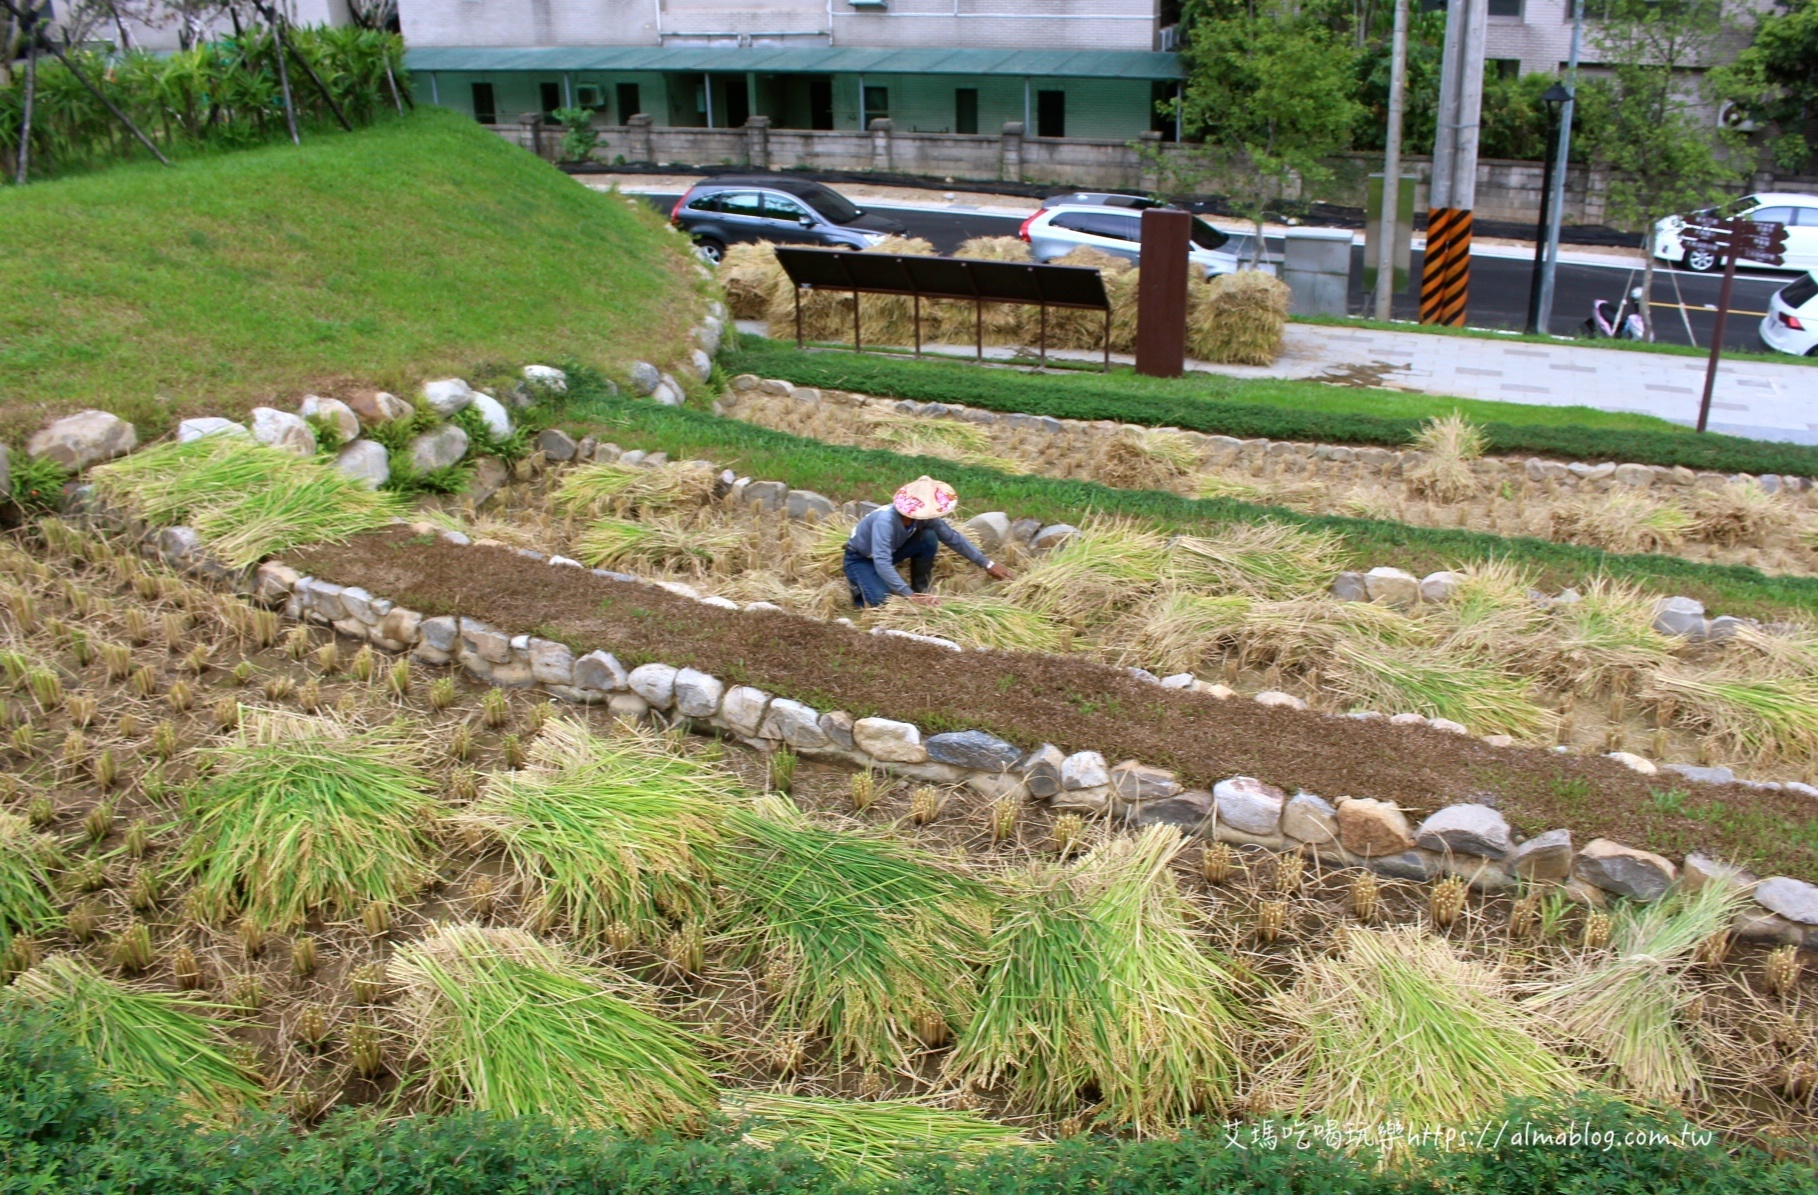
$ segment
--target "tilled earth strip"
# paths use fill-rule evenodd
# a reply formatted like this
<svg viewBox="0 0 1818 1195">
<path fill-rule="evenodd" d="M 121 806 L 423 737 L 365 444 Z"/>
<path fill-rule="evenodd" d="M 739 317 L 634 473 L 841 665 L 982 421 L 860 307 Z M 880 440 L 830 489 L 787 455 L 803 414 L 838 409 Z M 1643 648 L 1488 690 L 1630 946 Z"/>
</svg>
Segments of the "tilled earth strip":
<svg viewBox="0 0 1818 1195">
<path fill-rule="evenodd" d="M 1529 834 L 1564 825 L 1583 838 L 1602 836 L 1675 854 L 1699 848 L 1747 863 L 1744 838 L 1718 821 L 1685 818 L 1660 807 L 1651 792 L 1666 787 L 1606 758 L 1483 744 L 1477 739 L 1426 728 L 1396 726 L 1159 688 L 1109 666 L 1063 656 L 947 650 L 782 613 L 733 611 L 708 606 L 650 585 L 613 581 L 582 570 L 533 563 L 505 547 L 456 545 L 398 528 L 287 555 L 290 566 L 341 585 L 356 585 L 429 615 L 456 614 L 566 642 L 579 651 L 606 647 L 630 665 L 653 660 L 690 667 L 825 708 L 911 721 L 926 732 L 981 728 L 1027 748 L 1043 742 L 1174 769 L 1185 782 L 1204 787 L 1233 774 L 1252 775 L 1291 790 L 1393 800 L 1409 812 L 1425 812 L 1453 802 L 1492 799 L 1515 827 Z M 1697 797 L 1721 802 L 1747 821 L 1770 819 L 1796 827 L 1818 815 L 1808 797 L 1735 785 L 1698 787 Z M 1781 858 L 1778 865 L 1796 874 L 1818 871 L 1810 858 Z"/>
</svg>

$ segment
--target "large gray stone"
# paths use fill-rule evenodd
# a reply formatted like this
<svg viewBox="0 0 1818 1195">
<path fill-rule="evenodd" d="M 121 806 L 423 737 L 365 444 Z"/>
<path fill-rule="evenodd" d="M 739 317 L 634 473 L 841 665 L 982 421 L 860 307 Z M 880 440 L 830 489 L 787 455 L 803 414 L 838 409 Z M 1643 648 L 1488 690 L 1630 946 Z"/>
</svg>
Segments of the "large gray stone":
<svg viewBox="0 0 1818 1195">
<path fill-rule="evenodd" d="M 918 728 L 909 723 L 874 717 L 858 719 L 853 725 L 853 737 L 856 748 L 878 760 L 890 763 L 918 764 L 928 762 L 928 755 Z"/>
<path fill-rule="evenodd" d="M 573 684 L 576 688 L 598 692 L 619 692 L 629 688 L 629 673 L 612 653 L 597 649 L 577 659 L 573 669 Z"/>
<path fill-rule="evenodd" d="M 969 730 L 937 734 L 927 739 L 924 744 L 929 760 L 979 771 L 1000 772 L 1010 770 L 1022 757 L 1022 752 L 1009 743 L 982 731 Z"/>
<path fill-rule="evenodd" d="M 476 392 L 470 405 L 477 412 L 490 433 L 496 438 L 503 439 L 511 435 L 513 427 L 508 413 L 501 403 L 487 394 Z"/>
<path fill-rule="evenodd" d="M 1716 766 L 1709 767 L 1682 763 L 1668 763 L 1661 766 L 1661 770 L 1674 773 L 1690 782 L 1708 784 L 1727 784 L 1734 783 L 1736 779 L 1734 771 L 1728 767 Z"/>
<path fill-rule="evenodd" d="M 1399 854 L 1412 848 L 1414 844 L 1405 815 L 1393 802 L 1365 798 L 1342 800 L 1336 809 L 1341 844 L 1351 853 L 1367 858 Z"/>
<path fill-rule="evenodd" d="M 32 435 L 27 441 L 26 454 L 33 459 L 48 459 L 67 470 L 80 471 L 92 464 L 111 459 L 131 451 L 139 444 L 134 426 L 108 412 L 92 409 L 59 419 Z"/>
<path fill-rule="evenodd" d="M 469 447 L 469 437 L 462 428 L 446 423 L 411 440 L 410 457 L 412 465 L 418 472 L 426 472 L 454 465 L 462 459 Z"/>
<path fill-rule="evenodd" d="M 720 707 L 720 718 L 735 732 L 746 737 L 758 737 L 770 700 L 770 695 L 752 686 L 740 685 L 727 690 Z"/>
<path fill-rule="evenodd" d="M 629 383 L 631 391 L 635 396 L 644 397 L 651 395 L 662 381 L 661 372 L 651 363 L 640 361 L 633 361 L 628 368 Z"/>
<path fill-rule="evenodd" d="M 225 418 L 212 416 L 186 419 L 179 423 L 177 431 L 178 442 L 186 443 L 212 435 L 226 435 L 250 438 L 251 432 L 242 424 Z"/>
<path fill-rule="evenodd" d="M 1460 804 L 1443 808 L 1426 819 L 1415 832 L 1415 845 L 1429 850 L 1476 855 L 1496 859 L 1504 858 L 1514 846 L 1509 825 L 1500 812 L 1483 804 Z"/>
<path fill-rule="evenodd" d="M 567 377 L 564 371 L 558 368 L 539 364 L 527 364 L 521 370 L 522 382 L 529 388 L 557 394 L 565 394 L 568 388 Z"/>
<path fill-rule="evenodd" d="M 538 684 L 573 687 L 574 653 L 570 648 L 559 642 L 534 637 L 529 640 L 527 652 L 533 678 Z"/>
<path fill-rule="evenodd" d="M 463 658 L 474 657 L 493 664 L 509 664 L 512 658 L 510 637 L 484 623 L 471 619 L 462 618 L 460 625 L 460 653 Z"/>
<path fill-rule="evenodd" d="M 342 606 L 348 617 L 366 626 L 376 626 L 379 620 L 390 611 L 392 604 L 388 599 L 377 598 L 362 587 L 350 586 L 343 588 L 340 595 Z"/>
<path fill-rule="evenodd" d="M 1005 512 L 987 512 L 978 515 L 967 521 L 960 529 L 980 550 L 988 554 L 998 551 L 1009 538 L 1011 533 L 1011 522 Z"/>
<path fill-rule="evenodd" d="M 1126 803 L 1137 803 L 1172 798 L 1184 789 L 1173 772 L 1148 766 L 1134 760 L 1127 760 L 1114 765 L 1110 770 L 1110 781 L 1115 797 Z"/>
<path fill-rule="evenodd" d="M 423 619 L 419 627 L 420 643 L 439 651 L 452 652 L 455 648 L 458 635 L 455 617 L 450 616 L 438 616 Z"/>
<path fill-rule="evenodd" d="M 1275 835 L 1281 832 L 1281 815 L 1287 798 L 1283 790 L 1249 776 L 1235 776 L 1217 782 L 1211 790 L 1218 822 L 1248 835 Z"/>
<path fill-rule="evenodd" d="M 1411 606 L 1420 599 L 1420 580 L 1404 570 L 1383 566 L 1369 570 L 1363 578 L 1368 600 L 1396 606 Z"/>
<path fill-rule="evenodd" d="M 644 698 L 654 709 L 668 709 L 674 702 L 674 692 L 677 669 L 667 664 L 659 663 L 649 663 L 633 669 L 628 675 L 628 684 L 631 691 Z"/>
<path fill-rule="evenodd" d="M 301 416 L 268 407 L 256 407 L 251 411 L 250 426 L 251 435 L 256 442 L 304 456 L 313 455 L 317 449 L 317 441 L 313 431 Z"/>
<path fill-rule="evenodd" d="M 1065 757 L 1060 767 L 1061 788 L 1063 792 L 1109 787 L 1109 771 L 1104 757 L 1096 751 L 1081 751 Z"/>
<path fill-rule="evenodd" d="M 1757 902 L 1779 916 L 1804 925 L 1818 925 L 1818 886 L 1785 876 L 1775 876 L 1761 881 L 1753 890 Z"/>
<path fill-rule="evenodd" d="M 1190 791 L 1158 800 L 1146 801 L 1130 806 L 1124 817 L 1128 825 L 1138 828 L 1154 825 L 1172 825 L 1186 834 L 1204 833 L 1212 814 L 1212 796 L 1205 791 Z"/>
<path fill-rule="evenodd" d="M 1663 634 L 1675 636 L 1703 635 L 1705 620 L 1705 609 L 1701 602 L 1686 596 L 1673 596 L 1660 599 L 1656 604 L 1653 628 Z"/>
<path fill-rule="evenodd" d="M 1043 744 L 1025 758 L 1022 765 L 1024 779 L 1032 798 L 1045 799 L 1055 796 L 1061 789 L 1061 769 L 1066 757 L 1058 748 L 1051 744 Z"/>
<path fill-rule="evenodd" d="M 1041 528 L 1033 537 L 1031 545 L 1035 550 L 1045 551 L 1057 548 L 1080 533 L 1076 527 L 1066 524 L 1052 524 Z"/>
<path fill-rule="evenodd" d="M 1737 866 L 1718 860 L 1701 851 L 1696 850 L 1687 854 L 1681 867 L 1680 884 L 1688 891 L 1697 891 L 1709 883 L 1719 883 L 1751 891 L 1759 878 Z"/>
<path fill-rule="evenodd" d="M 1439 571 L 1430 574 L 1420 580 L 1419 587 L 1420 598 L 1423 602 L 1439 604 L 1449 601 L 1459 585 L 1467 579 L 1467 574 L 1455 571 Z"/>
<path fill-rule="evenodd" d="M 683 668 L 676 673 L 673 684 L 673 691 L 677 712 L 686 717 L 701 719 L 711 718 L 718 713 L 726 689 L 722 681 L 706 673 L 692 668 Z"/>
<path fill-rule="evenodd" d="M 1573 868 L 1576 877 L 1601 890 L 1632 899 L 1652 901 L 1664 894 L 1676 876 L 1676 867 L 1664 857 L 1606 839 L 1599 838 L 1587 844 L 1578 854 Z"/>
<path fill-rule="evenodd" d="M 410 417 L 415 409 L 406 401 L 388 392 L 363 390 L 354 393 L 345 401 L 363 425 L 372 426 Z"/>
<path fill-rule="evenodd" d="M 855 720 L 849 712 L 841 710 L 834 710 L 822 715 L 819 721 L 819 728 L 835 746 L 845 750 L 855 750 L 856 746 L 853 734 Z"/>
<path fill-rule="evenodd" d="M 344 445 L 358 438 L 361 431 L 360 421 L 356 413 L 345 403 L 337 399 L 312 394 L 305 397 L 299 405 L 298 415 L 306 420 L 315 420 L 332 429 L 338 442 Z"/>
<path fill-rule="evenodd" d="M 817 519 L 824 519 L 834 514 L 837 506 L 825 496 L 810 490 L 792 489 L 787 492 L 785 503 L 785 509 L 787 516 L 793 519 L 805 519 L 811 516 Z"/>
<path fill-rule="evenodd" d="M 784 482 L 768 480 L 766 481 L 753 481 L 747 484 L 742 493 L 742 499 L 745 503 L 757 506 L 766 511 L 777 511 L 783 509 L 789 494 L 789 488 Z"/>
<path fill-rule="evenodd" d="M 1339 840 L 1335 808 L 1321 797 L 1307 792 L 1300 792 L 1287 800 L 1281 809 L 1280 828 L 1283 833 L 1303 842 L 1324 846 L 1336 844 Z"/>
<path fill-rule="evenodd" d="M 535 446 L 551 462 L 564 463 L 575 459 L 577 455 L 577 444 L 568 434 L 557 428 L 546 428 L 538 433 L 535 439 Z"/>
<path fill-rule="evenodd" d="M 1527 840 L 1514 848 L 1505 861 L 1506 869 L 1513 874 L 1532 881 L 1562 883 L 1569 878 L 1575 854 L 1572 835 L 1569 829 L 1562 828 L 1548 831 Z"/>
<path fill-rule="evenodd" d="M 1344 571 L 1335 576 L 1330 588 L 1331 595 L 1337 600 L 1363 602 L 1370 600 L 1363 573 L 1355 571 Z"/>
<path fill-rule="evenodd" d="M 464 380 L 456 378 L 427 381 L 422 385 L 421 394 L 424 403 L 438 415 L 446 418 L 471 405 L 476 394 Z"/>
<path fill-rule="evenodd" d="M 778 698 L 771 701 L 760 728 L 760 736 L 767 739 L 778 739 L 794 748 L 808 750 L 824 750 L 832 746 L 833 742 L 821 728 L 819 712 L 807 705 L 790 699 Z"/>
<path fill-rule="evenodd" d="M 371 440 L 358 439 L 336 453 L 335 464 L 342 472 L 372 489 L 376 489 L 384 485 L 390 478 L 389 454 L 383 446 Z"/>
<path fill-rule="evenodd" d="M 1393 853 L 1368 857 L 1366 865 L 1373 871 L 1391 878 L 1422 882 L 1429 882 L 1444 873 L 1442 857 L 1432 852 L 1418 849 L 1410 849 Z"/>
</svg>

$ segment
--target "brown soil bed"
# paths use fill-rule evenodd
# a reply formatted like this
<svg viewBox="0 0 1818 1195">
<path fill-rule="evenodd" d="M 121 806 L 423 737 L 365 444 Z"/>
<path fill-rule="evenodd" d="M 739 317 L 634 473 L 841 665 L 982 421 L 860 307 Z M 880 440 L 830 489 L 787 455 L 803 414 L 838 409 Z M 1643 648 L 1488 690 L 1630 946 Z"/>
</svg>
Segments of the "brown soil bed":
<svg viewBox="0 0 1818 1195">
<path fill-rule="evenodd" d="M 1526 834 L 1568 825 L 1583 841 L 1600 835 L 1677 856 L 1695 848 L 1767 870 L 1818 876 L 1818 803 L 1793 793 L 1701 785 L 1670 812 L 1652 794 L 1674 787 L 1669 777 L 1647 778 L 1605 758 L 1525 748 L 1494 748 L 1468 737 L 1160 689 L 1108 666 L 1062 656 L 948 651 L 795 616 L 722 611 L 644 584 L 615 582 L 577 569 L 538 567 L 500 546 L 459 547 L 400 528 L 291 554 L 287 564 L 336 583 L 357 585 L 429 614 L 463 614 L 514 633 L 531 631 L 583 650 L 610 649 L 629 665 L 656 660 L 697 669 L 816 705 L 913 721 L 926 732 L 983 728 L 1026 748 L 1042 742 L 1173 769 L 1200 787 L 1234 774 L 1253 775 L 1291 790 L 1390 799 L 1417 815 L 1460 800 L 1492 801 Z"/>
</svg>

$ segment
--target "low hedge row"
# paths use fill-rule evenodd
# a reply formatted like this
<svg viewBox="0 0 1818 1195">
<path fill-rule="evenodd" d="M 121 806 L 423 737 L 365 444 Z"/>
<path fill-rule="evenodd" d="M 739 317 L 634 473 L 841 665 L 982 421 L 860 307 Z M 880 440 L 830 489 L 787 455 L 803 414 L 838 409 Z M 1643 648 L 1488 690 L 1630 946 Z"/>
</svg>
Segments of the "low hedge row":
<svg viewBox="0 0 1818 1195">
<path fill-rule="evenodd" d="M 1750 566 L 1705 564 L 1664 555 L 1620 555 L 1577 545 L 1453 529 L 1418 527 L 1391 521 L 1310 515 L 1228 499 L 1192 499 L 1166 492 L 1117 489 L 1092 482 L 1005 473 L 946 460 L 829 444 L 686 408 L 667 408 L 644 402 L 605 398 L 591 371 L 577 365 L 569 370 L 572 402 L 565 415 L 570 430 L 666 453 L 673 459 L 708 458 L 754 477 L 779 479 L 840 501 L 855 498 L 883 501 L 900 481 L 924 472 L 943 477 L 958 487 L 967 510 L 998 510 L 1051 522 L 1076 522 L 1087 512 L 1137 517 L 1177 531 L 1203 531 L 1213 526 L 1268 518 L 1335 532 L 1344 538 L 1358 567 L 1390 565 L 1422 573 L 1487 559 L 1508 559 L 1537 570 L 1537 582 L 1559 589 L 1601 574 L 1632 581 L 1651 591 L 1692 595 L 1719 613 L 1776 618 L 1794 609 L 1818 616 L 1818 578 L 1768 575 Z"/>
<path fill-rule="evenodd" d="M 1085 420 L 1104 419 L 1250 438 L 1393 446 L 1408 445 L 1420 427 L 1419 419 L 1301 409 L 1243 401 L 1248 382 L 1222 377 L 1194 377 L 1163 386 L 1125 374 L 1028 373 L 946 361 L 916 361 L 875 354 L 802 351 L 775 341 L 745 336 L 739 349 L 721 357 L 725 369 L 787 379 L 798 384 L 924 401 L 961 403 L 986 409 Z M 1562 411 L 1559 424 L 1491 422 L 1482 425 L 1494 455 L 1540 455 L 1568 460 L 1631 462 L 1733 473 L 1818 476 L 1818 447 L 1713 434 L 1584 426 Z"/>
<path fill-rule="evenodd" d="M 105 1085 L 87 1054 L 71 1046 L 50 1013 L 28 1013 L 0 1002 L 0 1195 L 83 1193 L 182 1195 L 322 1195 L 355 1191 L 370 1195 L 499 1195 L 539 1191 L 591 1195 L 738 1195 L 745 1193 L 929 1195 L 958 1191 L 987 1195 L 1231 1193 L 1235 1195 L 1591 1195 L 1791 1195 L 1813 1191 L 1811 1162 L 1724 1142 L 1681 1123 L 1597 1100 L 1557 1106 L 1514 1105 L 1492 1123 L 1468 1128 L 1465 1149 L 1423 1144 L 1406 1164 L 1378 1168 L 1368 1152 L 1347 1156 L 1322 1129 L 1284 1124 L 1207 1125 L 1173 1139 L 1130 1141 L 1087 1136 L 970 1161 L 935 1154 L 908 1158 L 885 1179 L 841 1175 L 796 1148 L 763 1149 L 720 1127 L 699 1139 L 636 1139 L 560 1127 L 539 1119 L 460 1114 L 384 1120 L 368 1111 L 346 1110 L 307 1134 L 278 1117 L 253 1115 L 234 1127 L 201 1127 L 176 1105 L 156 1099 L 124 1100 Z"/>
</svg>

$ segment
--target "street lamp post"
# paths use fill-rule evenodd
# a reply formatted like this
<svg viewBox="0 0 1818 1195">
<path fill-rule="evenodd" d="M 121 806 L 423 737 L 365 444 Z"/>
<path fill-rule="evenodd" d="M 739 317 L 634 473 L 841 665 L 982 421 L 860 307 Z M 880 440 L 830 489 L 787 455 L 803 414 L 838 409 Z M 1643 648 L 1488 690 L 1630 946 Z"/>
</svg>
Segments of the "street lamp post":
<svg viewBox="0 0 1818 1195">
<path fill-rule="evenodd" d="M 1536 240 L 1525 331 L 1531 335 L 1542 333 L 1540 310 L 1544 271 L 1547 257 L 1547 245 L 1554 199 L 1555 148 L 1559 133 L 1561 108 L 1572 99 L 1572 92 L 1559 83 L 1554 83 L 1540 98 L 1547 108 L 1548 137 L 1543 172 L 1540 215 L 1537 223 Z"/>
</svg>

